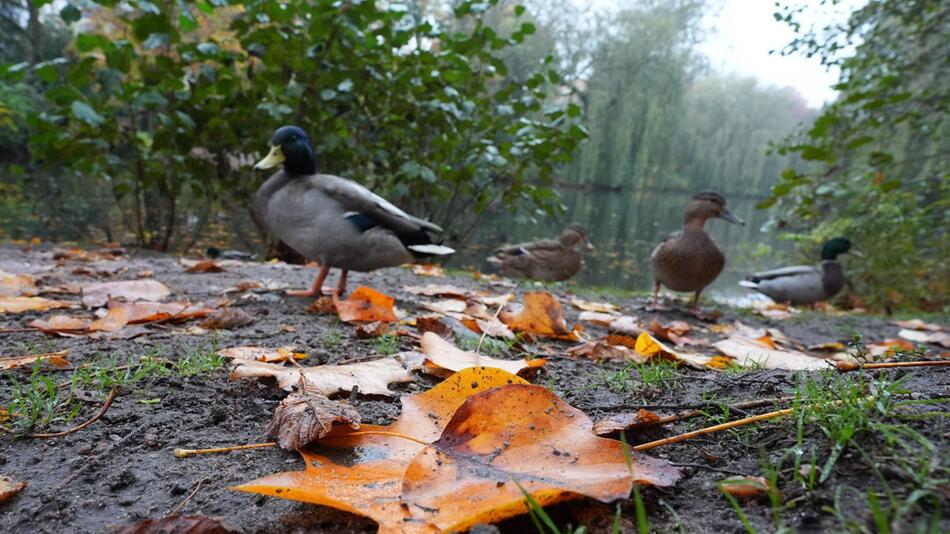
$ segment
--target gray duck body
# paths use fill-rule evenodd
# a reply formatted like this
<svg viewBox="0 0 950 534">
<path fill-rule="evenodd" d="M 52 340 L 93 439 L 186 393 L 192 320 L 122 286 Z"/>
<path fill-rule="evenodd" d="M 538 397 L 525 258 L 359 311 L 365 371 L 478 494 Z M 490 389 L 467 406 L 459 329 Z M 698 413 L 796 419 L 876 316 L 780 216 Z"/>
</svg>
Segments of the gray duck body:
<svg viewBox="0 0 950 534">
<path fill-rule="evenodd" d="M 788 267 L 757 273 L 749 277 L 747 281 L 741 284 L 767 296 L 777 302 L 795 305 L 808 305 L 832 298 L 845 286 L 845 277 L 843 267 L 835 260 L 822 260 L 820 267 L 804 265 Z"/>
<path fill-rule="evenodd" d="M 344 269 L 364 272 L 386 267 L 396 266 L 412 261 L 415 256 L 397 234 L 411 234 L 423 232 L 441 233 L 441 229 L 433 224 L 411 216 L 359 184 L 336 176 L 317 174 L 302 176 L 281 170 L 268 179 L 256 193 L 255 207 L 259 218 L 270 232 L 300 254 L 321 264 Z M 378 225 L 362 230 L 354 216 L 368 217 Z"/>
</svg>

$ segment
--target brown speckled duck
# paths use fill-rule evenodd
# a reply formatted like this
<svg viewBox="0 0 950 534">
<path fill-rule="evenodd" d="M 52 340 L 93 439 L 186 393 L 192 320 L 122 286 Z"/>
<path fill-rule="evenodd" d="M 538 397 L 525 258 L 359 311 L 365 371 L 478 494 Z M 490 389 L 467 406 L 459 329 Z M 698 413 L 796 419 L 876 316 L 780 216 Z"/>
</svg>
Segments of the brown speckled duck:
<svg viewBox="0 0 950 534">
<path fill-rule="evenodd" d="M 703 192 L 694 196 L 687 206 L 684 213 L 684 226 L 682 230 L 672 233 L 661 241 L 651 254 L 651 264 L 655 281 L 653 300 L 653 307 L 657 307 L 657 300 L 661 284 L 674 291 L 695 292 L 690 308 L 695 310 L 702 290 L 717 278 L 725 265 L 725 256 L 703 227 L 709 218 L 720 218 L 732 223 L 744 225 L 743 221 L 734 215 L 726 206 L 726 200 L 717 192 Z"/>
<path fill-rule="evenodd" d="M 498 268 L 507 276 L 548 281 L 559 281 L 571 278 L 580 271 L 582 263 L 577 247 L 584 244 L 589 251 L 594 248 L 588 239 L 586 230 L 578 224 L 572 222 L 563 229 L 558 240 L 547 239 L 523 243 L 497 249 L 487 261 Z"/>
</svg>

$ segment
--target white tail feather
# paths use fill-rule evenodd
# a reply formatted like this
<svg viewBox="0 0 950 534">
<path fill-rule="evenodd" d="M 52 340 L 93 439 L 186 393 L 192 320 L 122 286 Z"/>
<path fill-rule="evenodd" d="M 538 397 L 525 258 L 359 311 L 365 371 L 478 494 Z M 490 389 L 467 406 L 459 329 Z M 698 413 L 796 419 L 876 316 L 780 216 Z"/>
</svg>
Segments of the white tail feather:
<svg viewBox="0 0 950 534">
<path fill-rule="evenodd" d="M 742 280 L 738 282 L 740 286 L 753 289 L 757 289 L 759 285 L 757 282 L 753 282 L 748 280 Z"/>
<path fill-rule="evenodd" d="M 425 254 L 442 255 L 447 255 L 454 254 L 455 250 L 449 247 L 432 244 L 428 244 L 426 245 L 409 245 L 407 248 L 413 251 Z"/>
</svg>

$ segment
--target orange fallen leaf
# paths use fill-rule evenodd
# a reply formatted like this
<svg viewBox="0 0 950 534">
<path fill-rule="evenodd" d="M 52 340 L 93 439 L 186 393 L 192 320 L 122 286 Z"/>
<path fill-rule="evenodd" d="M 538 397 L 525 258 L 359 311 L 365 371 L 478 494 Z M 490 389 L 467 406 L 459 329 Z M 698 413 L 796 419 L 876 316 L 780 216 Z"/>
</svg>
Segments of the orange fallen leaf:
<svg viewBox="0 0 950 534">
<path fill-rule="evenodd" d="M 391 396 L 395 394 L 388 387 L 389 383 L 414 381 L 414 376 L 411 371 L 422 367 L 423 357 L 416 353 L 401 353 L 392 357 L 369 361 L 343 365 L 326 365 L 299 367 L 291 367 L 252 360 L 238 360 L 230 375 L 231 379 L 255 377 L 275 377 L 279 387 L 289 391 L 294 389 L 300 382 L 301 374 L 306 381 L 306 390 L 311 393 L 319 393 L 328 397 L 341 391 L 349 392 L 356 386 L 361 394 Z"/>
<path fill-rule="evenodd" d="M 467 368 L 476 367 L 488 367 L 502 369 L 510 373 L 515 374 L 524 369 L 545 366 L 545 360 L 537 358 L 530 360 L 503 360 L 461 350 L 432 332 L 427 332 L 422 335 L 420 342 L 420 348 L 426 359 L 439 367 L 453 371 L 460 371 Z"/>
<path fill-rule="evenodd" d="M 91 332 L 101 331 L 108 332 L 117 332 L 122 329 L 125 325 L 129 323 L 130 315 L 128 308 L 118 306 L 109 309 L 106 316 L 91 322 L 86 329 Z"/>
<path fill-rule="evenodd" d="M 432 332 L 444 338 L 450 338 L 453 334 L 452 329 L 443 322 L 437 316 L 420 316 L 415 319 L 415 326 L 419 333 L 423 334 L 427 332 Z"/>
<path fill-rule="evenodd" d="M 750 498 L 759 496 L 769 492 L 771 488 L 769 481 L 763 477 L 755 477 L 747 476 L 745 477 L 735 477 L 723 480 L 718 483 L 719 490 L 735 497 Z"/>
<path fill-rule="evenodd" d="M 37 291 L 34 278 L 30 275 L 26 274 L 12 274 L 0 271 L 0 297 L 34 296 Z"/>
<path fill-rule="evenodd" d="M 47 319 L 35 319 L 26 324 L 48 334 L 80 333 L 84 331 L 91 321 L 71 316 L 58 314 L 52 316 Z"/>
<path fill-rule="evenodd" d="M 444 277 L 445 275 L 443 268 L 441 266 L 432 264 L 414 264 L 412 267 L 412 272 L 416 275 L 434 277 Z"/>
<path fill-rule="evenodd" d="M 332 507 L 368 517 L 379 522 L 379 533 L 435 533 L 436 529 L 423 520 L 413 518 L 400 502 L 402 480 L 407 466 L 423 447 L 420 443 L 389 435 L 363 435 L 347 436 L 350 432 L 343 428 L 333 428 L 327 438 L 301 452 L 305 467 L 304 471 L 278 473 L 235 487 L 236 490 Z M 466 399 L 482 391 L 505 384 L 526 383 L 523 379 L 498 369 L 488 368 L 469 368 L 454 374 L 427 392 L 401 397 L 401 415 L 389 426 L 362 425 L 360 431 L 385 431 L 409 436 L 423 442 L 430 442 L 437 439 L 453 415 Z"/>
<path fill-rule="evenodd" d="M 646 357 L 656 357 L 660 356 L 683 362 L 693 367 L 700 368 L 724 369 L 733 365 L 731 359 L 718 356 L 711 356 L 674 350 L 661 342 L 647 332 L 643 332 L 638 337 L 635 344 L 635 351 Z"/>
<path fill-rule="evenodd" d="M 391 297 L 364 286 L 359 286 L 346 300 L 333 299 L 334 304 L 341 321 L 345 322 L 366 321 L 383 321 L 389 322 L 397 320 L 393 307 L 395 300 Z"/>
<path fill-rule="evenodd" d="M 487 318 L 489 319 L 471 318 L 465 318 L 461 319 L 462 324 L 477 334 L 485 334 L 492 337 L 497 337 L 505 339 L 515 339 L 515 334 L 501 321 L 494 317 Z"/>
<path fill-rule="evenodd" d="M 262 347 L 246 346 L 240 347 L 232 347 L 219 350 L 217 354 L 223 357 L 235 360 L 252 360 L 275 363 L 286 361 L 291 358 L 295 360 L 302 360 L 308 357 L 306 353 L 295 352 L 293 347 L 283 347 L 275 349 L 271 349 Z"/>
<path fill-rule="evenodd" d="M 769 334 L 756 338 L 754 341 L 758 342 L 773 349 L 778 349 L 778 348 L 774 340 Z"/>
<path fill-rule="evenodd" d="M 690 325 L 684 321 L 673 321 L 662 326 L 654 317 L 649 326 L 649 330 L 657 337 L 664 340 L 672 342 L 678 346 L 689 344 L 702 344 L 701 342 L 685 336 L 691 329 Z"/>
<path fill-rule="evenodd" d="M 42 297 L 36 297 L 18 296 L 16 297 L 0 297 L 0 313 L 21 313 L 31 311 L 46 311 L 52 309 L 68 308 L 74 306 L 71 302 L 47 299 Z"/>
<path fill-rule="evenodd" d="M 215 273 L 224 272 L 225 269 L 212 260 L 202 260 L 186 268 L 184 272 L 191 273 Z"/>
<path fill-rule="evenodd" d="M 66 350 L 56 352 L 30 355 L 9 357 L 0 358 L 0 370 L 6 370 L 28 365 L 32 365 L 37 361 L 47 362 L 58 367 L 65 367 L 69 366 L 69 362 L 64 358 L 70 352 Z"/>
<path fill-rule="evenodd" d="M 597 435 L 604 435 L 620 431 L 654 425 L 660 420 L 660 416 L 654 412 L 644 409 L 640 409 L 634 412 L 627 412 L 613 415 L 593 423 L 592 432 Z"/>
<path fill-rule="evenodd" d="M 114 534 L 236 534 L 238 531 L 225 527 L 217 520 L 204 516 L 171 515 L 156 519 L 146 519 L 133 524 L 124 526 L 114 530 Z"/>
<path fill-rule="evenodd" d="M 19 493 L 27 487 L 27 483 L 23 481 L 18 481 L 6 476 L 0 476 L 0 503 L 3 503 L 9 500 Z"/>
<path fill-rule="evenodd" d="M 866 344 L 866 349 L 871 356 L 890 356 L 902 352 L 912 352 L 915 348 L 914 344 L 904 339 L 894 338 L 875 343 Z"/>
<path fill-rule="evenodd" d="M 406 502 L 413 517 L 424 518 L 442 530 L 461 531 L 479 523 L 491 523 L 527 512 L 522 487 L 540 506 L 585 496 L 606 502 L 628 497 L 634 482 L 645 485 L 670 486 L 680 478 L 680 471 L 666 462 L 625 448 L 621 442 L 594 436 L 591 421 L 587 415 L 566 403 L 545 387 L 529 384 L 509 384 L 475 394 L 459 407 L 437 441 L 422 449 L 406 469 L 402 487 L 402 499 Z"/>
<path fill-rule="evenodd" d="M 844 351 L 846 348 L 845 344 L 841 342 L 826 342 L 809 346 L 807 350 L 814 351 L 832 351 L 830 352 Z"/>
<path fill-rule="evenodd" d="M 510 313 L 502 312 L 500 317 L 512 330 L 529 334 L 565 340 L 576 341 L 578 338 L 576 332 L 568 329 L 560 302 L 551 294 L 546 292 L 529 292 L 524 295 L 523 308 L 519 313 Z"/>
<path fill-rule="evenodd" d="M 106 304 L 111 299 L 124 299 L 128 301 L 142 300 L 147 301 L 161 301 L 170 294 L 170 290 L 166 285 L 154 280 L 145 279 L 145 280 L 115 281 L 91 284 L 82 287 L 82 304 L 87 307 L 98 307 Z"/>
</svg>

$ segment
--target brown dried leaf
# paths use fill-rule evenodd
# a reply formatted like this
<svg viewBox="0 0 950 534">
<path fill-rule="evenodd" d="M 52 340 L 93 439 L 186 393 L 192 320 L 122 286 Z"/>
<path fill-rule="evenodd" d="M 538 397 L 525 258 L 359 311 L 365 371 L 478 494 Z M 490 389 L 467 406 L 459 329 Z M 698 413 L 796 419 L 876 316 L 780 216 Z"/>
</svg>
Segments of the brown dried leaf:
<svg viewBox="0 0 950 534">
<path fill-rule="evenodd" d="M 264 362 L 278 363 L 286 361 L 291 358 L 295 360 L 302 360 L 308 357 L 306 353 L 295 352 L 294 347 L 284 347 L 273 349 L 261 347 L 247 346 L 233 347 L 219 350 L 217 354 L 223 357 L 235 360 L 254 360 Z"/>
<path fill-rule="evenodd" d="M 202 260 L 186 268 L 184 272 L 191 273 L 218 273 L 223 272 L 226 270 L 212 260 Z"/>
<path fill-rule="evenodd" d="M 27 482 L 15 480 L 7 476 L 0 475 L 0 503 L 3 503 L 9 500 L 19 493 L 27 487 Z"/>
<path fill-rule="evenodd" d="M 463 288 L 456 286 L 441 284 L 430 284 L 423 286 L 402 286 L 403 290 L 412 294 L 425 296 L 461 299 L 471 298 L 484 295 L 484 293 Z"/>
<path fill-rule="evenodd" d="M 33 276 L 26 274 L 10 274 L 0 270 L 0 297 L 34 296 L 37 292 L 37 288 Z"/>
<path fill-rule="evenodd" d="M 632 361 L 643 362 L 648 359 L 627 347 L 622 345 L 616 345 L 601 341 L 592 341 L 578 345 L 567 350 L 568 354 L 574 357 L 584 357 L 595 360 L 601 361 L 605 360 L 614 361 Z"/>
<path fill-rule="evenodd" d="M 114 333 L 122 329 L 125 325 L 129 323 L 130 313 L 128 308 L 120 306 L 116 306 L 109 309 L 106 316 L 91 322 L 87 327 L 87 331 L 92 332 L 96 332 L 101 331 Z"/>
<path fill-rule="evenodd" d="M 771 488 L 768 480 L 763 477 L 755 477 L 748 476 L 744 477 L 735 477 L 723 480 L 718 483 L 720 490 L 735 497 L 746 498 L 751 498 L 760 496 L 769 492 Z"/>
<path fill-rule="evenodd" d="M 377 338 L 390 333 L 390 323 L 379 321 L 372 322 L 359 324 L 354 331 L 354 335 L 359 339 Z"/>
<path fill-rule="evenodd" d="M 899 337 L 918 343 L 922 343 L 939 345 L 945 348 L 950 348 L 950 333 L 939 331 L 928 332 L 916 330 L 903 329 L 898 333 Z"/>
<path fill-rule="evenodd" d="M 49 363 L 58 367 L 66 367 L 71 364 L 64 358 L 69 353 L 68 349 L 56 352 L 21 356 L 7 357 L 0 358 L 0 370 L 6 370 L 24 366 L 33 365 L 37 360 Z"/>
<path fill-rule="evenodd" d="M 280 447 L 289 450 L 298 450 L 323 437 L 332 429 L 334 423 L 339 422 L 357 430 L 360 426 L 360 415 L 348 402 L 331 400 L 324 395 L 295 392 L 287 396 L 276 409 L 267 429 L 268 436 L 275 437 Z"/>
<path fill-rule="evenodd" d="M 199 325 L 203 328 L 210 329 L 232 329 L 247 325 L 253 322 L 254 318 L 244 310 L 239 308 L 225 308 L 217 311 L 211 315 Z"/>
<path fill-rule="evenodd" d="M 904 329 L 917 330 L 927 330 L 937 332 L 944 330 L 944 327 L 940 325 L 932 323 L 927 323 L 919 319 L 911 319 L 913 320 L 894 321 L 891 323 Z"/>
<path fill-rule="evenodd" d="M 415 325 L 420 334 L 423 334 L 427 332 L 432 332 L 446 339 L 451 339 L 453 335 L 452 329 L 444 323 L 437 317 L 429 316 L 420 316 L 415 319 Z"/>
<path fill-rule="evenodd" d="M 5 313 L 21 313 L 31 311 L 46 311 L 52 309 L 57 309 L 73 307 L 73 303 L 65 301 L 52 300 L 41 297 L 33 297 L 19 296 L 17 297 L 0 297 L 0 314 Z"/>
<path fill-rule="evenodd" d="M 501 318 L 512 330 L 540 336 L 573 341 L 578 340 L 576 332 L 568 329 L 560 302 L 551 294 L 546 292 L 529 292 L 524 295 L 523 309 L 517 313 L 510 313 L 502 312 Z"/>
<path fill-rule="evenodd" d="M 649 426 L 654 425 L 661 420 L 659 415 L 651 411 L 643 409 L 640 409 L 635 412 L 627 412 L 613 415 L 593 423 L 592 432 L 597 435 L 605 435 L 624 430 Z"/>
<path fill-rule="evenodd" d="M 27 325 L 48 334 L 58 334 L 79 333 L 84 332 L 90 321 L 86 319 L 59 314 L 51 316 L 47 319 L 35 319 Z"/>
<path fill-rule="evenodd" d="M 82 287 L 82 304 L 87 307 L 97 307 L 105 305 L 111 299 L 124 299 L 128 301 L 160 301 L 166 298 L 171 292 L 167 286 L 158 281 L 145 279 L 145 280 L 114 281 L 91 284 Z"/>
<path fill-rule="evenodd" d="M 127 525 L 116 530 L 114 534 L 237 534 L 238 531 L 227 528 L 218 521 L 204 516 L 171 515 L 156 519 L 146 519 L 131 525 Z"/>
<path fill-rule="evenodd" d="M 364 286 L 359 286 L 345 301 L 334 298 L 333 302 L 341 321 L 346 322 L 369 321 L 383 321 L 390 322 L 398 320 L 392 307 L 396 299 Z"/>
</svg>

